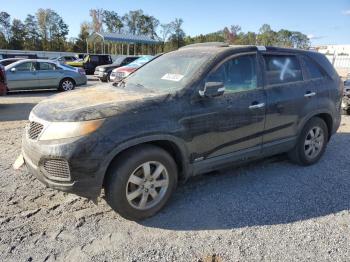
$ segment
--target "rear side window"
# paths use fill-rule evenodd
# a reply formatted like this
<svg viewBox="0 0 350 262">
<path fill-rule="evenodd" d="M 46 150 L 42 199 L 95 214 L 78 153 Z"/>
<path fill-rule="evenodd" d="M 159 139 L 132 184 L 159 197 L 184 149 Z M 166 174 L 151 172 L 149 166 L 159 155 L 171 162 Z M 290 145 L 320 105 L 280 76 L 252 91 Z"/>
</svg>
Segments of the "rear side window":
<svg viewBox="0 0 350 262">
<path fill-rule="evenodd" d="M 90 62 L 97 63 L 99 62 L 99 57 L 97 56 L 91 56 L 90 58 Z"/>
<path fill-rule="evenodd" d="M 267 84 L 272 85 L 277 84 L 281 84 L 293 82 L 302 81 L 303 80 L 302 75 L 300 64 L 296 56 L 290 55 L 264 55 L 266 74 Z"/>
<path fill-rule="evenodd" d="M 313 61 L 309 58 L 307 57 L 303 57 L 303 60 L 305 64 L 306 69 L 311 79 L 316 79 L 325 77 L 319 66 Z"/>
<path fill-rule="evenodd" d="M 100 61 L 102 64 L 106 64 L 110 62 L 110 57 L 108 56 L 100 56 Z"/>
<path fill-rule="evenodd" d="M 54 64 L 45 62 L 40 62 L 39 65 L 40 66 L 40 70 L 55 70 L 56 68 Z"/>
</svg>

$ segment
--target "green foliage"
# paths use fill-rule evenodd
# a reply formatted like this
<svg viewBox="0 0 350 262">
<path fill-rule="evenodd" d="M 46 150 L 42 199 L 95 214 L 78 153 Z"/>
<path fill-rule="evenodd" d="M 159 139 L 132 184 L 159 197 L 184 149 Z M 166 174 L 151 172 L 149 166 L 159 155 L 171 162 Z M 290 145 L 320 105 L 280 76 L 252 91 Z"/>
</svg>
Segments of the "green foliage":
<svg viewBox="0 0 350 262">
<path fill-rule="evenodd" d="M 10 15 L 6 12 L 2 11 L 1 13 L 0 11 L 0 48 L 8 48 L 9 46 L 8 41 L 9 43 L 10 35 L 10 30 L 11 26 L 10 19 Z"/>
<path fill-rule="evenodd" d="M 125 33 L 148 36 L 154 39 L 160 40 L 163 44 L 157 47 L 157 51 L 152 47 L 153 52 L 166 52 L 174 50 L 184 45 L 206 42 L 224 42 L 235 45 L 258 45 L 288 47 L 292 47 L 306 49 L 310 47 L 310 42 L 306 35 L 299 32 L 282 29 L 276 32 L 267 24 L 262 25 L 258 33 L 252 32 L 243 32 L 240 25 L 232 25 L 224 28 L 216 32 L 194 36 L 186 36 L 183 26 L 184 21 L 179 17 L 168 23 L 160 24 L 158 19 L 151 15 L 145 14 L 142 9 L 132 10 L 122 16 L 114 11 L 99 9 L 91 9 L 89 13 L 91 18 L 91 22 L 85 22 L 81 24 L 79 35 L 75 38 L 66 39 L 69 31 L 68 26 L 60 15 L 52 9 L 39 9 L 35 15 L 28 15 L 23 22 L 17 19 L 13 19 L 11 24 L 11 16 L 5 11 L 0 12 L 0 48 L 38 50 L 86 52 L 86 40 L 91 32 L 101 32 L 105 31 L 110 32 Z M 137 51 L 148 51 L 140 45 L 137 45 Z"/>
<path fill-rule="evenodd" d="M 9 45 L 10 45 L 12 49 L 20 50 L 24 48 L 24 43 L 26 35 L 25 25 L 23 24 L 21 20 L 17 19 L 13 19 L 11 29 L 11 35 L 9 41 Z"/>
<path fill-rule="evenodd" d="M 106 25 L 108 33 L 109 32 L 116 32 L 121 33 L 121 31 L 124 26 L 122 19 L 116 12 L 112 11 L 104 10 L 103 13 L 103 23 Z"/>
</svg>

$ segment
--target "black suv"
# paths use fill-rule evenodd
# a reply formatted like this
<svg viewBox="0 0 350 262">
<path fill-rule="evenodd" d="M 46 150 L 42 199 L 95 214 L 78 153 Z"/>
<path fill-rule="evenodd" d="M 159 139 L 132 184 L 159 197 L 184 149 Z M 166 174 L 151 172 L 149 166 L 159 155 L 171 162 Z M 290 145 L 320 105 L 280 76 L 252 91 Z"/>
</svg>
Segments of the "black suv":
<svg viewBox="0 0 350 262">
<path fill-rule="evenodd" d="M 38 104 L 30 114 L 30 122 L 23 136 L 22 154 L 29 171 L 49 187 L 94 199 L 100 194 L 101 188 L 105 188 L 106 198 L 111 207 L 125 217 L 137 220 L 152 216 L 162 208 L 175 190 L 178 180 L 235 164 L 280 153 L 286 152 L 296 164 L 309 165 L 316 163 L 322 156 L 329 140 L 339 127 L 342 84 L 338 75 L 325 56 L 319 53 L 292 49 L 250 46 L 231 46 L 224 44 L 201 44 L 188 46 L 161 56 L 140 68 L 116 86 L 90 88 L 57 95 Z"/>
<path fill-rule="evenodd" d="M 86 74 L 94 74 L 95 68 L 100 65 L 112 64 L 112 59 L 110 55 L 101 55 L 93 54 L 89 54 L 85 56 L 83 60 L 79 61 L 66 62 L 66 64 L 67 64 L 74 67 L 79 67 L 85 69 Z"/>
<path fill-rule="evenodd" d="M 134 61 L 140 57 L 138 56 L 120 56 L 112 63 L 114 64 L 110 64 L 98 66 L 95 69 L 94 75 L 98 77 L 102 82 L 106 82 L 110 80 L 110 75 L 113 69 L 123 66 L 124 66 Z"/>
</svg>

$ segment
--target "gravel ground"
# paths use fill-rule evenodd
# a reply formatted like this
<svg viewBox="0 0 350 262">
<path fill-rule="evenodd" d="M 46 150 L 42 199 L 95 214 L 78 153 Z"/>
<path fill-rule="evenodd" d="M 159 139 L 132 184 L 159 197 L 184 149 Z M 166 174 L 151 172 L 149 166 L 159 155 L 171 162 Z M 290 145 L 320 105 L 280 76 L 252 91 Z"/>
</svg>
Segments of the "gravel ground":
<svg viewBox="0 0 350 262">
<path fill-rule="evenodd" d="M 180 185 L 174 196 L 164 210 L 156 216 L 140 223 L 132 222 L 124 219 L 110 209 L 102 196 L 96 205 L 82 198 L 45 188 L 41 183 L 23 169 L 15 171 L 10 167 L 20 152 L 21 143 L 20 138 L 28 113 L 33 105 L 53 92 L 11 94 L 5 98 L 0 98 L 0 200 L 3 204 L 0 208 L 0 261 L 203 261 L 211 261 L 214 255 L 220 261 L 350 261 L 350 117 L 344 115 L 340 130 L 332 139 L 324 156 L 318 164 L 310 167 L 300 167 L 290 163 L 282 157 L 276 157 L 258 162 L 239 168 L 223 170 L 219 172 L 194 178 L 184 185 Z"/>
</svg>

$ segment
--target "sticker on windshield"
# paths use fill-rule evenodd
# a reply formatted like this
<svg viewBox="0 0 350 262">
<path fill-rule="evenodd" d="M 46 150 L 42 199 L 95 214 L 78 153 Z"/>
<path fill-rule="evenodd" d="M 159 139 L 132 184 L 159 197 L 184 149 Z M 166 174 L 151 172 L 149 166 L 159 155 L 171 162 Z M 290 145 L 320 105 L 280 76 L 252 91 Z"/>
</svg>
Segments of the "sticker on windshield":
<svg viewBox="0 0 350 262">
<path fill-rule="evenodd" d="M 185 75 L 178 74 L 174 74 L 168 73 L 166 74 L 160 79 L 165 80 L 173 81 L 177 82 L 181 80 L 184 76 Z"/>
</svg>

